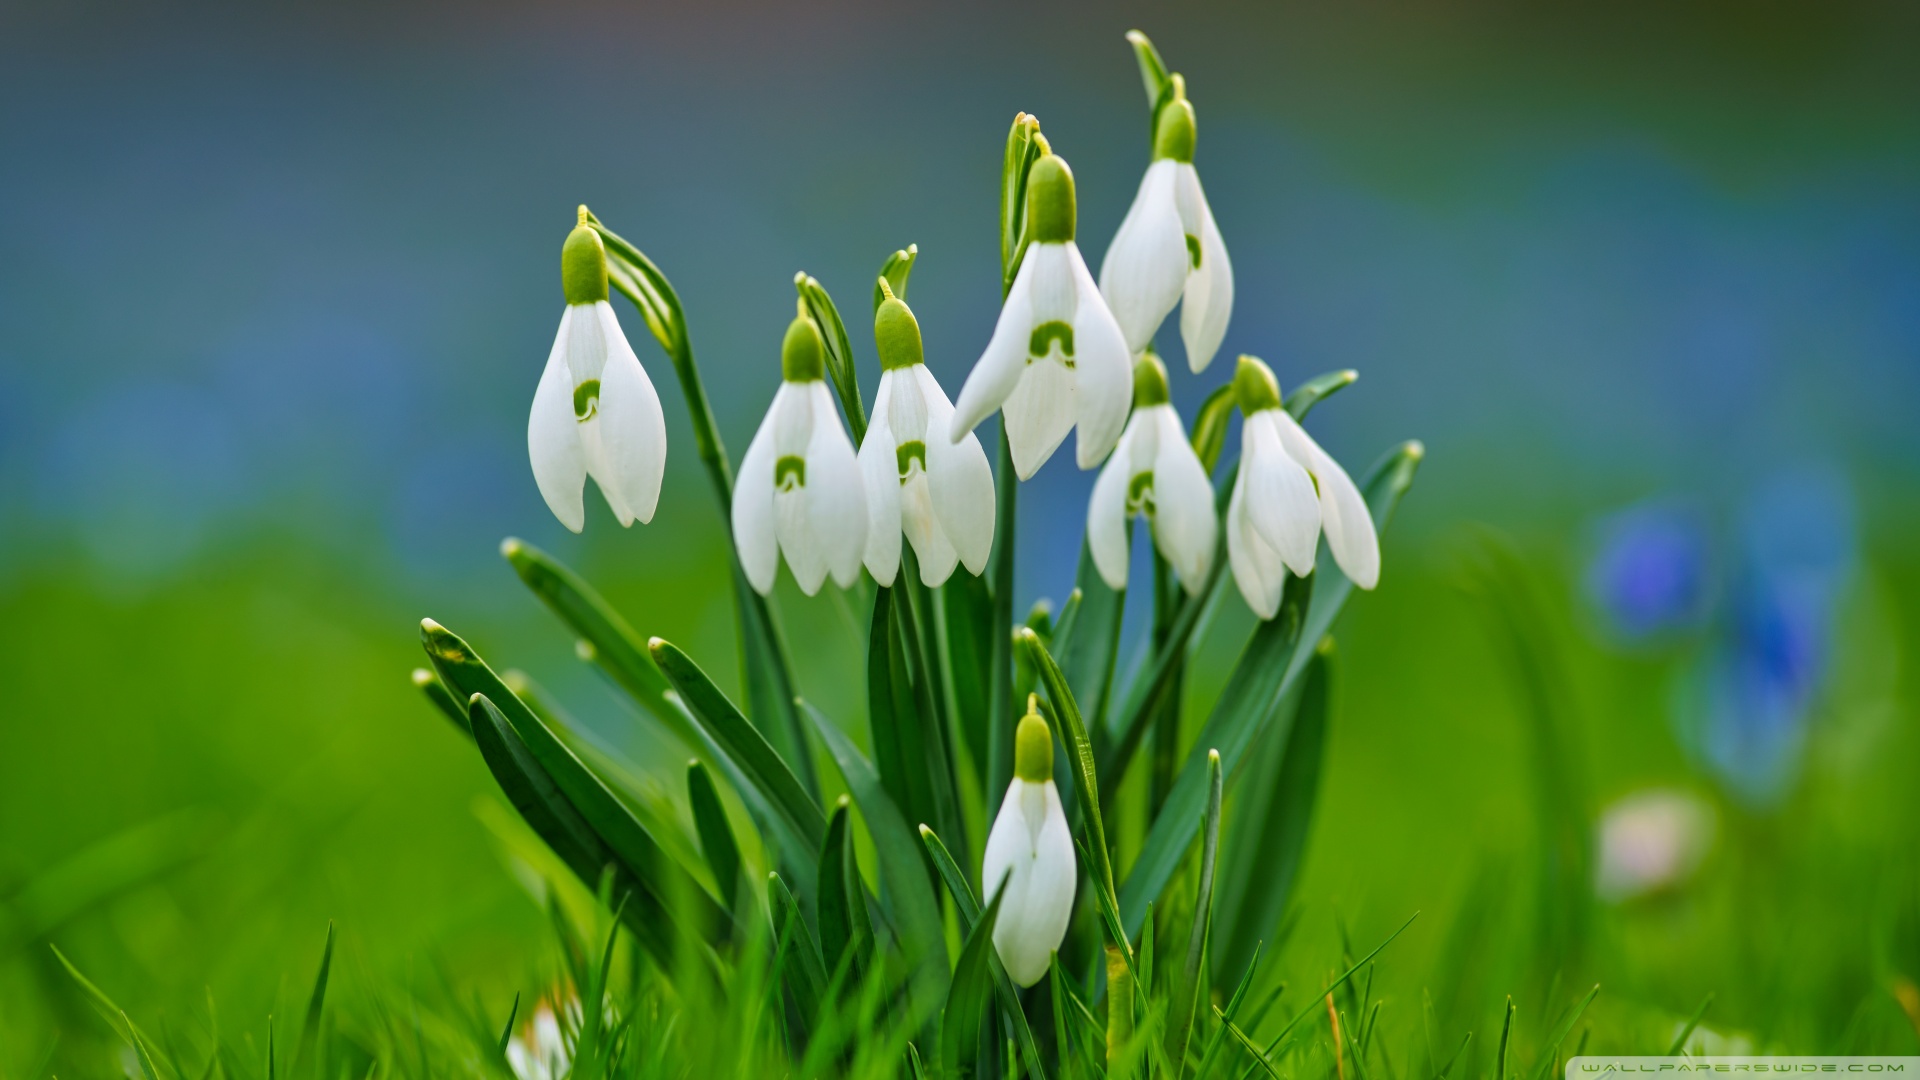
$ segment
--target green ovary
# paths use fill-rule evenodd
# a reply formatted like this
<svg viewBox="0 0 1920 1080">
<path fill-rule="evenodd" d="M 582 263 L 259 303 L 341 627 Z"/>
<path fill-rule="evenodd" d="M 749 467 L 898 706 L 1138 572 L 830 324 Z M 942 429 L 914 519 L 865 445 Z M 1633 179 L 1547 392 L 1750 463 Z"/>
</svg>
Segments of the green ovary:
<svg viewBox="0 0 1920 1080">
<path fill-rule="evenodd" d="M 573 396 L 573 408 L 578 421 L 584 422 L 593 418 L 597 410 L 597 401 L 600 391 L 600 381 L 596 379 L 589 379 L 576 386 Z"/>
<path fill-rule="evenodd" d="M 922 441 L 914 440 L 899 444 L 896 449 L 897 470 L 902 484 L 906 483 L 910 475 L 911 465 L 917 460 L 922 471 L 926 470 L 926 447 Z"/>
<path fill-rule="evenodd" d="M 804 487 L 805 481 L 806 464 L 803 458 L 791 455 L 778 458 L 775 465 L 775 485 L 777 490 L 789 491 Z"/>
<path fill-rule="evenodd" d="M 1062 353 L 1070 365 L 1075 352 L 1073 327 L 1068 323 L 1056 319 L 1035 326 L 1031 334 L 1029 346 L 1029 356 L 1034 359 L 1043 358 L 1049 354 L 1052 343 L 1057 340 L 1060 344 Z"/>
</svg>

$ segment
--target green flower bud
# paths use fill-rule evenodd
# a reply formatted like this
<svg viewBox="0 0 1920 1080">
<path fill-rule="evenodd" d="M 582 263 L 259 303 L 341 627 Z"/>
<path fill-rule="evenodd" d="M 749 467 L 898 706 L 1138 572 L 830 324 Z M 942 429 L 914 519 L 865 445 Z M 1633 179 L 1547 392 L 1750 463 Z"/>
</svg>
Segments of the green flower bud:
<svg viewBox="0 0 1920 1080">
<path fill-rule="evenodd" d="M 1074 240 L 1077 214 L 1075 188 L 1072 172 L 1065 161 L 1049 151 L 1035 161 L 1028 174 L 1027 199 L 1027 225 L 1032 241 L 1038 243 L 1070 242 Z"/>
<path fill-rule="evenodd" d="M 1030 783 L 1043 783 L 1052 780 L 1053 760 L 1053 744 L 1050 730 L 1045 720 L 1038 714 L 1037 695 L 1029 695 L 1029 711 L 1019 722 L 1016 734 L 1015 757 L 1015 774 L 1020 780 Z"/>
<path fill-rule="evenodd" d="M 608 299 L 609 293 L 605 248 L 598 232 L 586 224 L 588 212 L 583 204 L 579 209 L 579 222 L 564 242 L 562 256 L 562 279 L 564 296 L 569 305 L 591 304 Z"/>
<path fill-rule="evenodd" d="M 878 284 L 885 298 L 876 311 L 874 329 L 877 350 L 883 371 L 905 369 L 924 362 L 924 352 L 921 332 L 915 317 L 905 302 L 895 297 L 886 278 L 881 277 Z"/>
<path fill-rule="evenodd" d="M 820 329 L 807 312 L 805 300 L 798 302 L 798 315 L 789 327 L 783 340 L 781 361 L 784 381 L 796 383 L 822 380 L 824 374 L 825 345 Z"/>
<path fill-rule="evenodd" d="M 1143 354 L 1134 364 L 1133 379 L 1134 390 L 1133 403 L 1135 408 L 1168 404 L 1170 397 L 1166 369 L 1161 361 L 1152 351 Z"/>
<path fill-rule="evenodd" d="M 1179 162 L 1192 162 L 1196 135 L 1194 109 L 1186 97 L 1183 77 L 1176 73 L 1172 76 L 1173 98 L 1162 106 L 1156 119 L 1153 152 L 1154 160 L 1170 159 Z"/>
<path fill-rule="evenodd" d="M 1262 410 L 1278 408 L 1282 405 L 1277 380 L 1268 366 L 1258 358 L 1243 354 L 1239 359 L 1233 383 L 1235 396 L 1243 416 L 1250 416 Z"/>
</svg>

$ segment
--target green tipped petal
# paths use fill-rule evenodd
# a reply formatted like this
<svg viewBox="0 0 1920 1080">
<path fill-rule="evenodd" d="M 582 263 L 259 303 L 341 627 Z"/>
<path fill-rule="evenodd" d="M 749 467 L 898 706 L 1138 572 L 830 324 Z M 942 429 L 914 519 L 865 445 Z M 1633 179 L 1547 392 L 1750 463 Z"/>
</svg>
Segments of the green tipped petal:
<svg viewBox="0 0 1920 1080">
<path fill-rule="evenodd" d="M 1050 730 L 1045 720 L 1038 714 L 1037 705 L 1030 694 L 1028 713 L 1020 720 L 1016 734 L 1015 757 L 1015 773 L 1018 778 L 1029 783 L 1043 783 L 1051 780 L 1053 772 L 1053 743 Z"/>
<path fill-rule="evenodd" d="M 1184 79 L 1180 74 L 1173 74 L 1172 79 L 1172 98 L 1161 107 L 1156 119 L 1153 152 L 1154 160 L 1169 159 L 1180 162 L 1191 162 L 1193 158 L 1196 130 L 1194 111 L 1185 94 Z"/>
<path fill-rule="evenodd" d="M 1074 240 L 1077 213 L 1075 187 L 1072 171 L 1063 159 L 1048 151 L 1035 162 L 1028 173 L 1028 225 L 1032 241 L 1036 243 L 1070 242 Z"/>
<path fill-rule="evenodd" d="M 908 368 L 924 362 L 923 340 L 917 321 L 907 304 L 894 296 L 886 277 L 879 278 L 879 287 L 885 292 L 885 297 L 876 312 L 874 328 L 876 346 L 883 371 Z"/>
<path fill-rule="evenodd" d="M 1168 404 L 1170 397 L 1166 368 L 1153 352 L 1146 352 L 1135 362 L 1133 374 L 1134 397 L 1133 404 L 1135 408 Z"/>
<path fill-rule="evenodd" d="M 1277 380 L 1268 366 L 1258 358 L 1243 354 L 1239 359 L 1233 384 L 1235 396 L 1243 415 L 1250 416 L 1260 411 L 1280 407 L 1281 401 Z"/>
<path fill-rule="evenodd" d="M 580 222 L 570 233 L 562 248 L 562 282 L 566 302 L 571 305 L 591 304 L 607 300 L 609 295 L 608 275 L 604 245 L 598 233 L 586 223 L 588 212 L 583 205 L 579 210 Z"/>
<path fill-rule="evenodd" d="M 798 315 L 787 330 L 782 347 L 782 371 L 784 381 L 796 383 L 822 380 L 825 368 L 825 345 L 819 327 L 809 315 L 802 299 Z"/>
</svg>

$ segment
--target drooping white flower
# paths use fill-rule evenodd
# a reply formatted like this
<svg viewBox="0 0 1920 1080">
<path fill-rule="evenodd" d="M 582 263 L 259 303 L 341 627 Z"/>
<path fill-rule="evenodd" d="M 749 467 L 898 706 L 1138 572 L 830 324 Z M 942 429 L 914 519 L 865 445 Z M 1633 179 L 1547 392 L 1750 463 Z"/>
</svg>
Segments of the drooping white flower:
<svg viewBox="0 0 1920 1080">
<path fill-rule="evenodd" d="M 1335 562 L 1354 584 L 1366 590 L 1376 586 L 1380 568 L 1377 536 L 1367 504 L 1346 472 L 1306 434 L 1281 403 L 1277 382 L 1264 362 L 1242 355 L 1235 378 L 1235 394 L 1243 416 L 1241 457 L 1226 519 L 1229 562 L 1243 597 L 1261 619 L 1270 619 L 1277 613 L 1287 570 L 1302 578 L 1312 572 L 1319 535 L 1323 527 Z"/>
<path fill-rule="evenodd" d="M 1156 121 L 1152 159 L 1130 209 L 1104 256 L 1099 285 L 1134 354 L 1146 349 L 1174 304 L 1183 302 L 1181 330 L 1192 372 L 1206 369 L 1221 344 L 1232 312 L 1234 288 L 1231 263 L 1192 162 L 1195 139 L 1195 117 L 1181 75 L 1172 75 L 1173 97 L 1162 105 Z"/>
<path fill-rule="evenodd" d="M 581 207 L 579 223 L 563 245 L 562 274 L 567 306 L 532 404 L 527 440 L 536 483 L 551 512 L 573 533 L 584 530 L 583 492 L 585 477 L 592 476 L 622 526 L 650 521 L 656 507 L 665 468 L 666 430 L 661 404 L 653 385 L 627 341 L 609 301 L 604 246 L 597 232 L 586 224 L 586 209 Z"/>
<path fill-rule="evenodd" d="M 521 1029 L 513 1034 L 506 1047 L 506 1056 L 510 1067 L 518 1080 L 558 1080 L 568 1074 L 572 1055 L 559 1018 L 549 1000 L 542 997 Z M 565 996 L 563 1008 L 567 1015 L 568 1023 L 577 1028 L 583 1016 L 579 999 L 569 992 Z"/>
<path fill-rule="evenodd" d="M 764 596 L 772 590 L 781 553 L 804 593 L 814 595 L 829 572 L 841 588 L 851 587 L 857 577 L 866 543 L 868 514 L 859 464 L 824 379 L 824 340 L 801 301 L 800 312 L 787 331 L 782 350 L 783 382 L 742 460 L 731 509 L 734 540 L 749 583 Z"/>
<path fill-rule="evenodd" d="M 1052 772 L 1053 745 L 1050 730 L 1030 700 L 1029 711 L 1016 728 L 1015 773 L 989 835 L 983 856 L 982 895 L 990 899 L 1005 881 L 1005 892 L 992 938 L 1009 976 L 1021 987 L 1032 986 L 1048 971 L 1051 956 L 1063 940 L 1071 914 L 1077 876 L 1073 842 Z"/>
<path fill-rule="evenodd" d="M 946 437 L 954 408 L 924 363 L 923 343 L 917 321 L 906 304 L 893 296 L 884 277 L 879 283 L 887 296 L 876 313 L 875 334 L 882 372 L 871 419 L 859 452 L 870 522 L 864 562 L 878 584 L 892 586 L 898 570 L 903 531 L 918 557 L 921 581 L 930 588 L 944 584 L 958 562 L 976 576 L 984 572 L 992 543 L 996 509 L 992 474 L 977 437 L 969 431 L 956 443 Z"/>
<path fill-rule="evenodd" d="M 1136 516 L 1146 516 L 1155 544 L 1189 594 L 1197 594 L 1208 574 L 1216 548 L 1218 529 L 1209 475 L 1188 440 L 1178 414 L 1170 403 L 1165 368 L 1150 352 L 1134 364 L 1134 409 L 1125 429 L 1096 482 L 1089 504 L 1087 530 L 1092 557 L 1104 581 L 1116 591 L 1127 587 L 1130 521 Z"/>
<path fill-rule="evenodd" d="M 1682 883 L 1701 863 L 1712 845 L 1717 817 L 1712 807 L 1695 795 L 1683 791 L 1659 789 L 1639 792 L 1620 799 L 1603 813 L 1598 829 L 1595 887 L 1602 899 L 1617 902 L 1670 889 Z"/>
<path fill-rule="evenodd" d="M 1125 424 L 1131 387 L 1129 350 L 1074 241 L 1076 214 L 1074 180 L 1065 162 L 1048 150 L 1029 169 L 1027 193 L 1027 231 L 1030 241 L 989 343 L 961 390 L 948 432 L 956 443 L 996 409 L 1001 410 L 1016 472 L 1021 480 L 1031 478 L 1077 424 L 1076 460 L 1082 469 L 1091 469 L 1108 455 Z"/>
</svg>

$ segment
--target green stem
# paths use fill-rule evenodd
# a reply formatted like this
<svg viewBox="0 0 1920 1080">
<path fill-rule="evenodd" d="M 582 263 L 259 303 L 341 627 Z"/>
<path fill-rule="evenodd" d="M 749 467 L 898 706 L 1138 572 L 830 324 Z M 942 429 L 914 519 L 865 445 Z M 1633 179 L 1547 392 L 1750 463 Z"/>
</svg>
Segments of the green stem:
<svg viewBox="0 0 1920 1080">
<path fill-rule="evenodd" d="M 1003 418 L 998 441 L 996 527 L 990 570 L 992 641 L 989 685 L 988 758 L 984 772 L 987 784 L 983 804 L 991 816 L 1012 778 L 1012 743 L 1016 715 L 1013 687 L 1013 603 L 1015 518 L 1017 506 L 1017 480 Z"/>
</svg>

